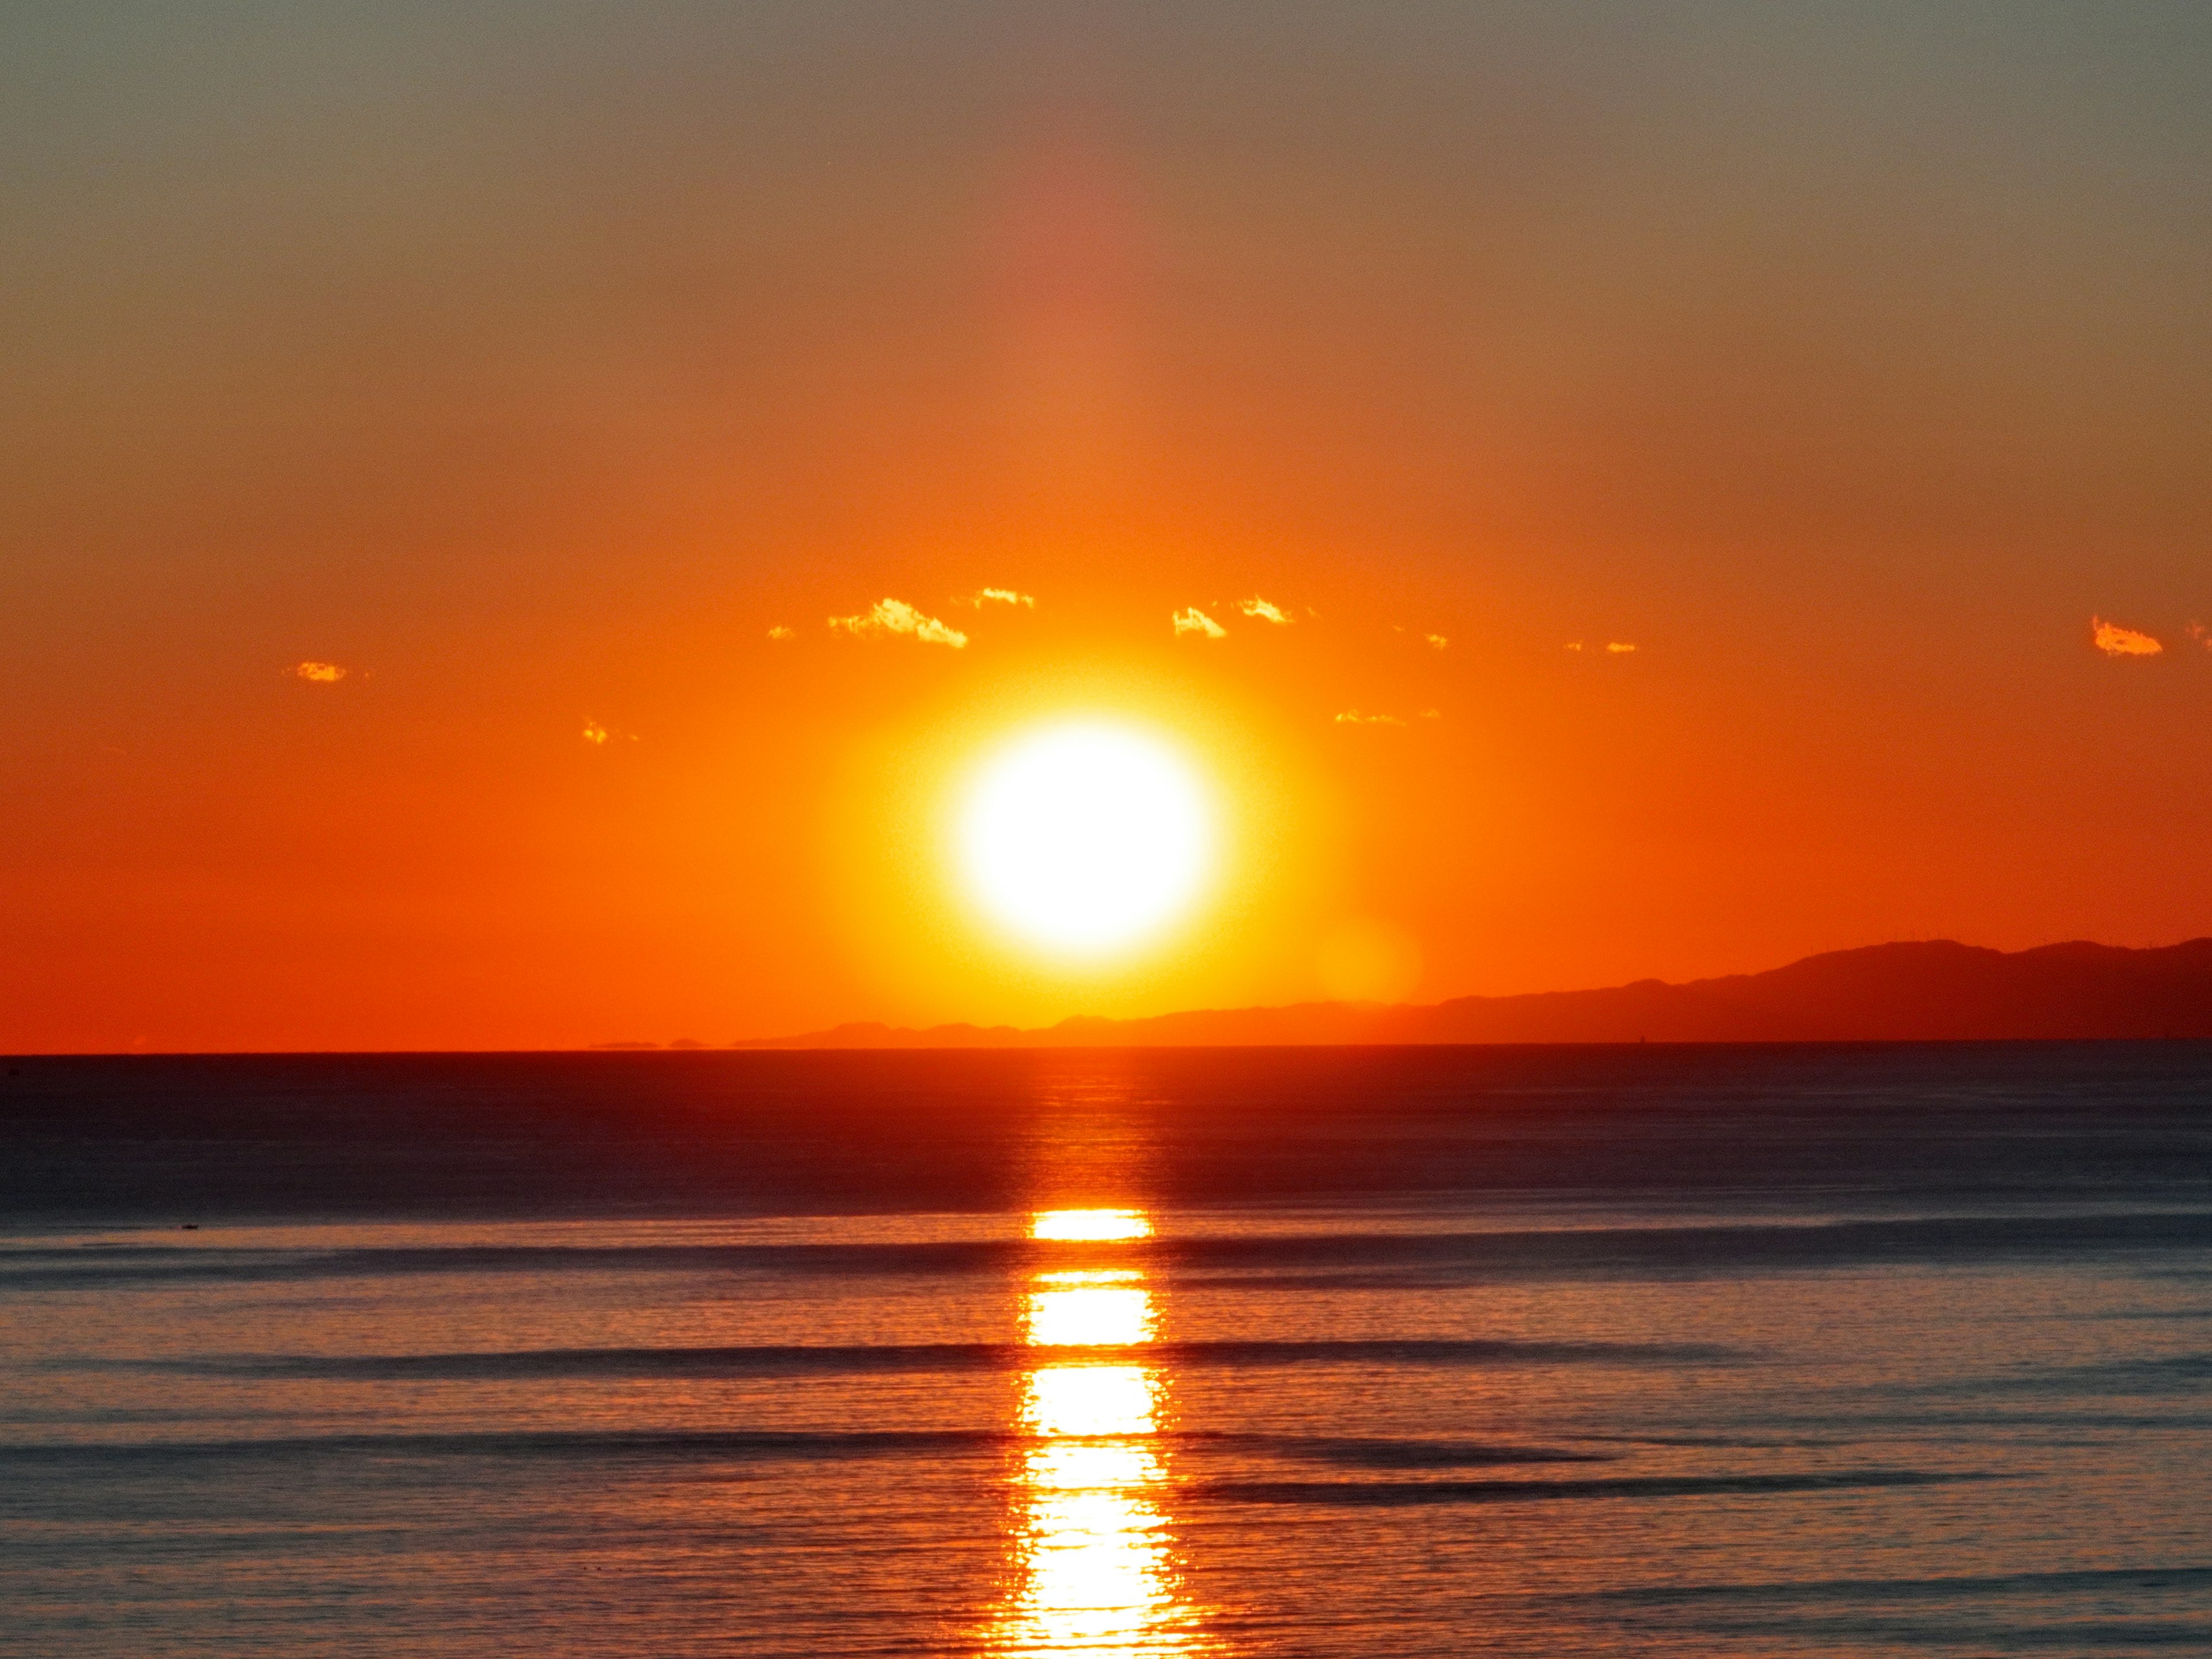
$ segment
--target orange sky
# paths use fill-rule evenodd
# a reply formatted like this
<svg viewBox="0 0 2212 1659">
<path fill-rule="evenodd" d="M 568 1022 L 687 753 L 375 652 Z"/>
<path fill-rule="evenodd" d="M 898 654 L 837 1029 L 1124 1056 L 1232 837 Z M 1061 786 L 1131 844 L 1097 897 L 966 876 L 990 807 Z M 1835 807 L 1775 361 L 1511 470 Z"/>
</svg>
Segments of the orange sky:
<svg viewBox="0 0 2212 1659">
<path fill-rule="evenodd" d="M 2212 351 L 2205 301 L 2212 21 L 2197 6 L 1499 7 L 516 6 L 174 9 L 81 4 L 0 22 L 8 221 L 0 538 L 0 1049 L 497 1047 L 777 1034 L 850 1019 L 1020 1021 L 1313 998 L 1378 950 L 1420 999 L 1729 972 L 1891 937 L 2163 943 L 2212 930 Z M 1158 950 L 1077 974 L 996 941 L 952 897 L 932 835 L 949 782 L 994 735 L 1056 710 L 1127 712 L 1176 732 L 1231 805 L 1232 857 L 1210 905 Z M 967 634 L 965 647 L 828 627 L 890 598 Z M 986 586 L 1033 596 L 1034 607 L 959 603 Z M 1196 605 L 1224 637 L 1172 630 Z"/>
</svg>

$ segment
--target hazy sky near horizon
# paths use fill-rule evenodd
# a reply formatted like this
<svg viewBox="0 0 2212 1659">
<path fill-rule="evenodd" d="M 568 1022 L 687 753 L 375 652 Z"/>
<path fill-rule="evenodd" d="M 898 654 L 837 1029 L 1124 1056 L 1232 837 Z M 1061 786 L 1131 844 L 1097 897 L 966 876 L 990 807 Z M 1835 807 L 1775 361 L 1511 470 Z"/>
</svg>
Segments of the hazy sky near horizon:
<svg viewBox="0 0 2212 1659">
<path fill-rule="evenodd" d="M 1331 963 L 1381 960 L 1372 988 L 1423 999 L 1729 972 L 1892 937 L 2165 944 L 2212 927 L 2212 13 L 2199 4 L 438 4 L 125 6 L 81 0 L 0 14 L 0 1049 L 519 1046 L 769 1034 L 853 1019 L 1018 1021 L 1296 1000 L 1367 986 Z M 1080 975 L 1046 968 L 972 927 L 933 850 L 945 791 L 994 736 L 1057 711 L 1121 711 L 1171 729 L 1234 807 L 1230 866 L 1207 907 L 1162 949 Z M 890 599 L 967 639 L 831 628 Z"/>
</svg>

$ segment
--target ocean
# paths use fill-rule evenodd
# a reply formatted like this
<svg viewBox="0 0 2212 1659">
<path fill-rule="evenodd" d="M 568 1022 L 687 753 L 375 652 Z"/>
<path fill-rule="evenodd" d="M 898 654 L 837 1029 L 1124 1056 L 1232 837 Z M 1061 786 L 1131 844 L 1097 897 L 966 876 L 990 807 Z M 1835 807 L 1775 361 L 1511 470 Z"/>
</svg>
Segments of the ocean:
<svg viewBox="0 0 2212 1659">
<path fill-rule="evenodd" d="M 0 1643 L 8 1656 L 1208 1655 L 1815 1656 L 2212 1654 L 2212 1043 L 17 1059 L 0 1063 Z"/>
</svg>

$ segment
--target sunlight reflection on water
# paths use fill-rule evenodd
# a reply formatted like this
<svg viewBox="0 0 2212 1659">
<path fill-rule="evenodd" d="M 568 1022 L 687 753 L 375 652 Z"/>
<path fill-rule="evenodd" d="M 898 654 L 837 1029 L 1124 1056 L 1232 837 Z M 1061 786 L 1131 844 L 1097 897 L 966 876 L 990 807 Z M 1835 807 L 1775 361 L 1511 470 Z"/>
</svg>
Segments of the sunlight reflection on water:
<svg viewBox="0 0 2212 1659">
<path fill-rule="evenodd" d="M 1056 1209 L 1038 1212 L 1032 1219 L 1031 1237 L 1036 1240 L 1075 1242 L 1127 1240 L 1148 1237 L 1152 1231 L 1150 1220 L 1140 1211 L 1120 1208 Z"/>
<path fill-rule="evenodd" d="M 1036 1346 L 1133 1346 L 1150 1342 L 1153 1334 L 1150 1292 L 1143 1288 L 1085 1287 L 1034 1291 L 1029 1299 L 1027 1341 Z"/>
<path fill-rule="evenodd" d="M 1024 1377 L 1018 1425 L 1029 1438 L 1012 1522 L 1013 1593 L 988 1645 L 999 1652 L 1079 1652 L 1128 1656 L 1192 1653 L 1212 1646 L 1200 1638 L 1196 1611 L 1182 1594 L 1164 1497 L 1167 1474 L 1155 1441 L 1166 1401 L 1166 1373 L 1142 1364 L 1070 1360 L 1038 1365 Z M 1128 1348 L 1153 1341 L 1156 1329 L 1152 1297 L 1139 1272 L 1126 1268 L 1073 1267 L 1035 1275 L 1025 1304 L 1025 1340 L 1040 1347 Z M 1149 1236 L 1150 1222 L 1138 1211 L 1047 1212 L 1034 1218 L 1033 1237 L 1066 1242 L 1127 1240 Z"/>
</svg>

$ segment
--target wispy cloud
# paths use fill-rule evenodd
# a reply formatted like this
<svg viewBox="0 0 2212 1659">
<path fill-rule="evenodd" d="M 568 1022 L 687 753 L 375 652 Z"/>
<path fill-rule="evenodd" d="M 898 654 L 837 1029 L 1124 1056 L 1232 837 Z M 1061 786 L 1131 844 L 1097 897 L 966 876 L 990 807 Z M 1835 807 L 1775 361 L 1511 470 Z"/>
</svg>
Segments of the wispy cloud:
<svg viewBox="0 0 2212 1659">
<path fill-rule="evenodd" d="M 349 672 L 345 666 L 325 661 L 305 660 L 295 665 L 289 672 L 301 680 L 316 684 L 335 684 L 347 678 Z"/>
<path fill-rule="evenodd" d="M 1447 637 L 1435 633 L 1428 633 L 1424 635 L 1426 643 L 1433 649 L 1442 651 L 1448 647 L 1449 642 Z"/>
<path fill-rule="evenodd" d="M 796 638 L 796 630 L 787 625 L 776 624 L 769 627 L 766 631 L 767 638 L 775 641 L 786 641 Z"/>
<path fill-rule="evenodd" d="M 1607 653 L 1614 654 L 1624 654 L 1635 653 L 1638 647 L 1634 642 L 1610 641 L 1605 646 Z"/>
<path fill-rule="evenodd" d="M 1034 597 L 1009 588 L 987 587 L 979 590 L 961 602 L 978 610 L 993 604 L 1030 609 L 1034 609 L 1036 602 Z"/>
<path fill-rule="evenodd" d="M 888 634 L 908 636 L 926 643 L 943 644 L 955 649 L 965 648 L 969 636 L 902 600 L 887 598 L 878 602 L 869 612 L 843 617 L 833 617 L 828 619 L 829 627 L 859 636 Z"/>
<path fill-rule="evenodd" d="M 1238 608 L 1246 617 L 1264 620 L 1279 626 L 1291 625 L 1292 618 L 1273 603 L 1255 595 L 1241 602 Z"/>
<path fill-rule="evenodd" d="M 2199 622 L 2193 620 L 2187 624 L 2187 631 L 2191 638 L 2197 641 L 2208 650 L 2212 650 L 2212 630 L 2209 630 Z"/>
<path fill-rule="evenodd" d="M 1569 652 L 1580 653 L 1584 650 L 1584 642 L 1578 640 L 1565 643 L 1564 648 Z"/>
<path fill-rule="evenodd" d="M 1174 615 L 1172 618 L 1174 631 L 1178 637 L 1190 633 L 1199 635 L 1207 639 L 1218 639 L 1225 637 L 1226 630 L 1196 606 L 1191 606 Z"/>
<path fill-rule="evenodd" d="M 2152 656 L 2161 653 L 2164 648 L 2160 641 L 2150 635 L 2093 616 L 2093 641 L 2096 648 L 2108 656 L 2118 657 Z"/>
<path fill-rule="evenodd" d="M 1334 723 L 1343 725 L 1407 726 L 1411 723 L 1407 719 L 1389 713 L 1368 713 L 1354 708 L 1340 712 L 1333 716 Z M 1419 711 L 1413 719 L 1424 721 L 1434 721 L 1443 719 L 1441 711 L 1435 708 L 1426 708 Z"/>
</svg>

